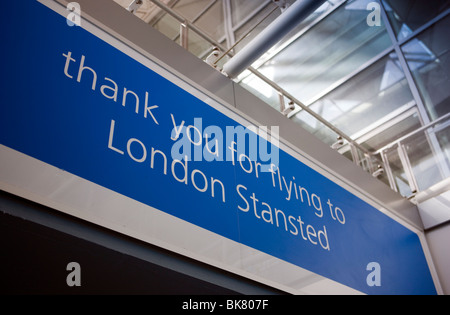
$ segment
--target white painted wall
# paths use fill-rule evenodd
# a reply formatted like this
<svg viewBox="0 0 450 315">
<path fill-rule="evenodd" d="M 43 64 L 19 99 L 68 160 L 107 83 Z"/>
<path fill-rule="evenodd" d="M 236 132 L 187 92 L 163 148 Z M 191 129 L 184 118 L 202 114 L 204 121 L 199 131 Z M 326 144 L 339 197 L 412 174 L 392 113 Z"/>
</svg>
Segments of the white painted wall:
<svg viewBox="0 0 450 315">
<path fill-rule="evenodd" d="M 440 280 L 445 295 L 450 295 L 450 222 L 446 224 L 433 229 L 426 233 L 426 237 L 428 241 L 429 246 Z"/>
</svg>

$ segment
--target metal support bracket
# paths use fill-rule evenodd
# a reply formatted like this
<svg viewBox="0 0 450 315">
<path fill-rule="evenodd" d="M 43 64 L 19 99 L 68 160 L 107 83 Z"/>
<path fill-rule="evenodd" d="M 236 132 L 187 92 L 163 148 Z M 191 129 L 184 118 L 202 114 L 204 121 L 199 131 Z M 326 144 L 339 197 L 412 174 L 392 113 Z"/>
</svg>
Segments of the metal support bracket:
<svg viewBox="0 0 450 315">
<path fill-rule="evenodd" d="M 133 0 L 127 8 L 128 11 L 134 14 L 142 5 L 143 4 L 143 0 Z"/>
</svg>

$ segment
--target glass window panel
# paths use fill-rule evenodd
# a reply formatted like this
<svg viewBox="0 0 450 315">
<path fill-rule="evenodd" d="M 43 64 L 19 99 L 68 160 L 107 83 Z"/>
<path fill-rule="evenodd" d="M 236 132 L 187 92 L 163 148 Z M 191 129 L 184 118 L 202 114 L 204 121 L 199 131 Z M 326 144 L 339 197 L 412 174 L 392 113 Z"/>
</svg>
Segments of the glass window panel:
<svg viewBox="0 0 450 315">
<path fill-rule="evenodd" d="M 430 146 L 430 136 L 424 133 L 421 133 L 404 143 L 411 167 L 420 191 L 425 190 L 444 179 L 444 178 L 438 164 L 437 156 L 432 150 Z"/>
<path fill-rule="evenodd" d="M 271 86 L 253 74 L 249 74 L 248 76 L 243 79 L 240 83 L 243 87 L 262 100 L 271 106 L 280 111 L 280 104 L 279 95 L 277 91 Z"/>
<path fill-rule="evenodd" d="M 315 103 L 310 108 L 323 117 L 348 135 L 355 134 L 401 107 L 413 101 L 413 97 L 403 72 L 401 68 L 396 54 L 393 53 L 379 61 L 348 81 L 344 84 Z"/>
<path fill-rule="evenodd" d="M 335 132 L 330 129 L 306 111 L 302 110 L 292 118 L 296 122 L 302 126 L 305 129 L 330 146 L 337 142 L 338 136 Z M 350 159 L 352 159 L 350 154 L 350 156 L 346 156 Z"/>
<path fill-rule="evenodd" d="M 215 40 L 218 41 L 225 36 L 224 16 L 223 7 L 223 1 L 218 1 L 204 14 L 197 20 L 194 24 L 198 27 L 205 33 Z M 202 8 L 206 6 L 210 1 L 206 1 Z"/>
<path fill-rule="evenodd" d="M 411 70 L 415 81 L 419 89 L 430 116 L 433 120 L 450 112 L 450 41 L 448 38 L 448 31 L 450 28 L 450 15 L 449 15 L 419 36 L 406 43 L 402 48 Z"/>
<path fill-rule="evenodd" d="M 442 163 L 446 164 L 443 166 L 448 168 L 446 169 L 450 169 L 450 120 L 445 123 L 445 128 L 444 128 L 437 132 L 436 131 L 436 136 L 440 146 L 442 155 L 440 159 Z"/>
<path fill-rule="evenodd" d="M 189 29 L 188 34 L 188 50 L 195 55 L 200 58 L 203 59 L 205 58 L 205 54 L 209 53 L 211 50 L 212 44 L 211 44 L 196 33 L 194 31 Z"/>
<path fill-rule="evenodd" d="M 187 19 L 187 20 L 192 22 L 198 15 L 201 12 L 208 6 L 211 1 L 212 0 L 183 0 L 179 1 L 175 1 L 175 5 L 173 5 L 173 10 L 175 11 Z M 169 4 L 170 6 L 170 1 Z"/>
<path fill-rule="evenodd" d="M 392 46 L 391 42 L 384 25 L 371 27 L 367 22 L 369 12 L 366 6 L 372 1 L 366 0 L 355 0 L 344 4 L 326 18 L 296 40 L 260 68 L 261 73 L 265 74 L 268 69 L 275 66 L 274 81 L 302 102 L 308 104 L 324 91 L 344 77 L 350 74 L 379 54 Z"/>
<path fill-rule="evenodd" d="M 238 0 L 231 0 L 232 16 L 232 21 L 234 27 L 239 24 L 244 20 L 250 17 L 252 20 L 256 15 L 257 11 L 261 6 L 266 7 L 262 11 L 270 12 L 275 6 L 272 1 L 262 0 L 258 1 Z M 295 2 L 293 0 L 289 0 L 289 3 Z"/>
<path fill-rule="evenodd" d="M 235 35 L 236 41 L 241 40 L 234 50 L 237 52 L 243 48 L 263 30 L 279 16 L 280 16 L 281 12 L 280 10 L 274 10 L 274 5 L 269 5 L 255 15 L 235 31 Z M 245 35 L 246 37 L 242 39 Z"/>
<path fill-rule="evenodd" d="M 171 16 L 167 14 L 166 14 L 159 18 L 158 21 L 152 26 L 166 36 L 171 39 L 173 39 L 176 37 L 180 34 L 180 22 Z"/>
<path fill-rule="evenodd" d="M 388 127 L 383 130 L 379 130 L 382 128 L 378 128 L 374 131 L 375 135 L 366 141 L 362 145 L 366 148 L 374 152 L 393 142 L 401 137 L 406 135 L 422 127 L 419 117 L 418 112 L 402 120 L 398 123 Z"/>
<path fill-rule="evenodd" d="M 366 171 L 368 170 L 368 163 L 366 163 L 367 159 L 367 158 L 366 154 L 356 147 L 354 147 L 354 145 L 352 150 L 352 145 L 348 143 L 347 143 L 342 147 L 337 149 L 339 153 L 346 157 L 348 159 L 354 162 L 360 166 Z"/>
<path fill-rule="evenodd" d="M 236 39 L 240 39 L 246 36 L 236 48 L 237 52 L 241 49 L 255 37 L 274 20 L 280 16 L 281 12 L 278 7 L 272 4 L 267 6 L 240 26 L 236 31 Z M 317 19 L 339 3 L 342 0 L 328 0 L 320 7 L 306 18 L 265 54 L 260 59 L 257 63 L 261 64 L 273 54 L 277 49 L 287 42 L 293 40 L 293 38 L 298 37 L 300 32 L 313 23 Z M 247 18 L 244 14 L 241 19 L 236 19 L 236 25 L 238 25 Z M 256 4 L 256 1 L 239 0 L 239 2 L 247 3 L 251 2 Z M 286 1 L 290 6 L 297 0 L 288 0 Z M 249 32 L 254 26 L 261 22 L 261 24 L 249 33 Z M 232 14 L 236 14 L 235 10 Z M 273 13 L 269 15 L 270 11 Z"/>
<path fill-rule="evenodd" d="M 340 0 L 329 0 L 325 2 L 324 2 L 322 6 L 318 8 L 318 9 L 299 24 L 295 31 L 297 32 L 307 26 L 316 19 L 329 10 L 337 5 L 342 1 Z M 296 1 L 291 1 L 294 2 Z"/>
<path fill-rule="evenodd" d="M 399 192 L 403 196 L 408 197 L 412 195 L 412 192 L 405 172 L 399 156 L 398 154 L 397 147 L 394 148 L 386 152 L 385 153 L 387 159 L 389 163 L 395 183 Z"/>
<path fill-rule="evenodd" d="M 450 1 L 446 0 L 417 0 L 413 1 L 409 0 L 383 0 L 384 7 L 385 7 L 389 18 L 398 39 L 399 40 L 406 38 L 413 32 L 437 16 L 450 8 Z"/>
</svg>

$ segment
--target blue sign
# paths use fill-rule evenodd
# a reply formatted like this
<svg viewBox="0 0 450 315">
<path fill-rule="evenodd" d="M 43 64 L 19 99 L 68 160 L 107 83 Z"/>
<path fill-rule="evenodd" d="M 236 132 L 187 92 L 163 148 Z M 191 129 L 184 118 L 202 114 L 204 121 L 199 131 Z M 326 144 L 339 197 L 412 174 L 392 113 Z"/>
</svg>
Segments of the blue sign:
<svg viewBox="0 0 450 315">
<path fill-rule="evenodd" d="M 227 238 L 258 250 L 368 294 L 437 294 L 418 235 L 411 231 L 290 155 L 257 136 L 258 152 L 265 146 L 270 160 L 252 156 L 251 147 L 255 141 L 248 141 L 244 149 L 240 148 L 242 141 L 234 135 L 244 132 L 250 138 L 256 135 L 238 123 L 82 28 L 68 25 L 66 19 L 36 1 L 13 2 L 1 13 L 2 37 L 2 73 L 0 95 L 0 140 L 1 144 Z"/>
</svg>

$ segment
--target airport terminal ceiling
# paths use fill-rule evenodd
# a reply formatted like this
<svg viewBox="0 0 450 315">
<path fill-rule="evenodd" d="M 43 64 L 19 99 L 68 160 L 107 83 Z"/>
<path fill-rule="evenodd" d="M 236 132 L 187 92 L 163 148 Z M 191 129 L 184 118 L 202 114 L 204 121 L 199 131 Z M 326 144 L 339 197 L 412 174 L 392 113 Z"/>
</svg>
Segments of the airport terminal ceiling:
<svg viewBox="0 0 450 315">
<path fill-rule="evenodd" d="M 450 93 L 448 89 L 450 78 L 450 45 L 446 32 L 450 27 L 450 0 L 427 1 L 423 0 L 328 0 L 305 20 L 299 22 L 288 35 L 266 52 L 234 80 L 329 145 L 406 197 L 413 196 L 450 176 Z M 220 71 L 227 62 L 261 32 L 293 4 L 296 0 L 144 0 L 140 1 L 114 0 L 123 7 L 133 11 L 135 15 Z M 219 48 L 214 56 L 214 48 Z"/>
</svg>

